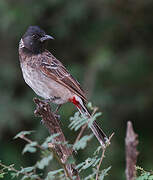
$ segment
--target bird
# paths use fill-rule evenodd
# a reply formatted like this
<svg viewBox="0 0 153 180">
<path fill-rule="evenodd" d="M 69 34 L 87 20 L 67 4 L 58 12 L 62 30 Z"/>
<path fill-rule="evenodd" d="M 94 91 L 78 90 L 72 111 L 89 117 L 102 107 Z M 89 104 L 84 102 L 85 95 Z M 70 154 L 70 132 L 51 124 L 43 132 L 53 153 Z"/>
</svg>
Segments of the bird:
<svg viewBox="0 0 153 180">
<path fill-rule="evenodd" d="M 56 104 L 60 106 L 65 103 L 70 102 L 74 104 L 80 113 L 84 115 L 88 118 L 92 118 L 86 106 L 87 100 L 86 96 L 78 81 L 71 75 L 63 64 L 49 51 L 45 47 L 45 42 L 49 40 L 53 40 L 54 39 L 51 35 L 47 35 L 45 31 L 38 26 L 29 26 L 19 42 L 19 57 L 20 65 L 25 82 L 30 86 L 37 95 L 48 101 Z M 96 137 L 101 145 L 101 146 L 105 147 L 106 143 L 109 141 L 106 135 L 103 131 L 99 126 L 95 120 L 90 127 L 93 133 Z"/>
</svg>

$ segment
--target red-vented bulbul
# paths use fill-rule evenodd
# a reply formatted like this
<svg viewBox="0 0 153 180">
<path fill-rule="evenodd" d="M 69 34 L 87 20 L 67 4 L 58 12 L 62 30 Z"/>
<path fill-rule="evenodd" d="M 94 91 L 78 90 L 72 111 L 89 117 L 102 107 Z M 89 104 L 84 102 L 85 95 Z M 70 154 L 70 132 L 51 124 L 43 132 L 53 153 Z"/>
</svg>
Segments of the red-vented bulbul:
<svg viewBox="0 0 153 180">
<path fill-rule="evenodd" d="M 53 37 L 47 34 L 41 29 L 37 26 L 30 26 L 25 33 L 21 39 L 19 45 L 19 55 L 20 63 L 23 75 L 25 81 L 34 91 L 37 95 L 49 101 L 60 105 L 68 102 L 72 102 L 76 106 L 80 113 L 85 115 L 90 118 L 91 116 L 84 103 L 87 102 L 85 95 L 80 85 L 67 70 L 60 61 L 55 58 L 49 51 L 44 48 L 44 42 L 53 39 Z M 105 143 L 109 140 L 105 134 L 102 130 L 97 124 L 95 120 L 91 126 L 91 129 L 99 141 L 102 146 L 105 146 Z"/>
</svg>

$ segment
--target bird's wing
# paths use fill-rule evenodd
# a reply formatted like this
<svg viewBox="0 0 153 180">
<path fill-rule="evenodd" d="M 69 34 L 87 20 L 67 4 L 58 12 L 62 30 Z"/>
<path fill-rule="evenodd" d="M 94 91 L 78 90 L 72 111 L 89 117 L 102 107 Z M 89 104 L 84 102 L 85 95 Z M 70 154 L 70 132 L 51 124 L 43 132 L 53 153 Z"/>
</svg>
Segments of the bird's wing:
<svg viewBox="0 0 153 180">
<path fill-rule="evenodd" d="M 80 97 L 85 101 L 87 101 L 85 95 L 85 94 L 77 80 L 73 78 L 73 77 L 66 69 L 61 62 L 54 57 L 49 51 L 45 51 L 42 55 L 41 57 L 40 68 L 42 73 L 46 76 L 54 80 L 60 84 L 64 86 L 74 93 L 75 94 L 76 94 Z"/>
</svg>

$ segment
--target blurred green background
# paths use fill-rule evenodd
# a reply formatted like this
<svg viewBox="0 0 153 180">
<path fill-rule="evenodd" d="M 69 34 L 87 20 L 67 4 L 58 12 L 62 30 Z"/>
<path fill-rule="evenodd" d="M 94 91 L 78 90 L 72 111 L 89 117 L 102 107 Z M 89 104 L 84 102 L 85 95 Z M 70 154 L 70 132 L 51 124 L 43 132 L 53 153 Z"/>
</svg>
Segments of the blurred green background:
<svg viewBox="0 0 153 180">
<path fill-rule="evenodd" d="M 153 120 L 152 122 L 153 114 L 153 1 L 149 0 L 135 0 L 131 1 L 117 0 L 70 0 L 72 1 L 64 0 L 33 0 L 29 1 L 23 0 L 0 0 L 0 102 L 0 159 L 7 164 L 15 163 L 16 167 L 33 165 L 39 154 L 28 154 L 22 155 L 21 152 L 25 144 L 22 140 L 13 140 L 13 138 L 19 131 L 26 130 L 36 130 L 34 138 L 42 142 L 48 134 L 47 130 L 42 126 L 39 119 L 34 117 L 33 113 L 35 106 L 32 100 L 36 95 L 25 83 L 22 77 L 18 57 L 18 44 L 21 37 L 29 25 L 38 25 L 55 38 L 55 40 L 48 43 L 48 48 L 56 57 L 62 61 L 69 70 L 78 80 L 87 92 L 89 100 L 103 112 L 103 117 L 98 119 L 99 123 L 108 135 L 115 132 L 111 145 L 107 152 L 102 168 L 106 168 L 110 165 L 113 166 L 105 180 L 120 180 L 125 179 L 125 152 L 124 143 L 126 127 L 126 123 L 129 119 L 133 122 L 134 128 L 139 135 L 139 145 L 138 149 L 140 153 L 137 165 L 149 170 L 153 168 L 153 160 L 152 156 L 153 152 Z M 77 110 L 70 104 L 65 104 L 60 111 L 63 128 L 68 140 L 72 143 L 77 134 L 68 129 L 69 117 Z M 98 146 L 97 140 L 94 137 L 86 149 L 77 153 L 75 158 L 79 160 L 84 160 L 94 151 L 93 147 Z"/>
</svg>

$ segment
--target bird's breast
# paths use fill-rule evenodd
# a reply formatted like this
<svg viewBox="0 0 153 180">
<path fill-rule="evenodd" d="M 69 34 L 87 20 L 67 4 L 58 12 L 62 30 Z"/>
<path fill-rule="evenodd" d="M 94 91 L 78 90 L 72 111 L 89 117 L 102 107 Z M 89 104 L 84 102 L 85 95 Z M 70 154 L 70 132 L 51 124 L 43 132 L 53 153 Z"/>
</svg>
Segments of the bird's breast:
<svg viewBox="0 0 153 180">
<path fill-rule="evenodd" d="M 55 97 L 56 97 L 54 103 L 61 104 L 66 103 L 74 94 L 67 88 L 60 84 L 54 80 L 50 78 L 45 76 L 39 69 L 38 67 L 34 66 L 30 66 L 26 63 L 22 63 L 21 66 L 22 71 L 25 82 L 32 88 L 37 95 L 42 97 L 45 99 L 52 99 Z"/>
</svg>

